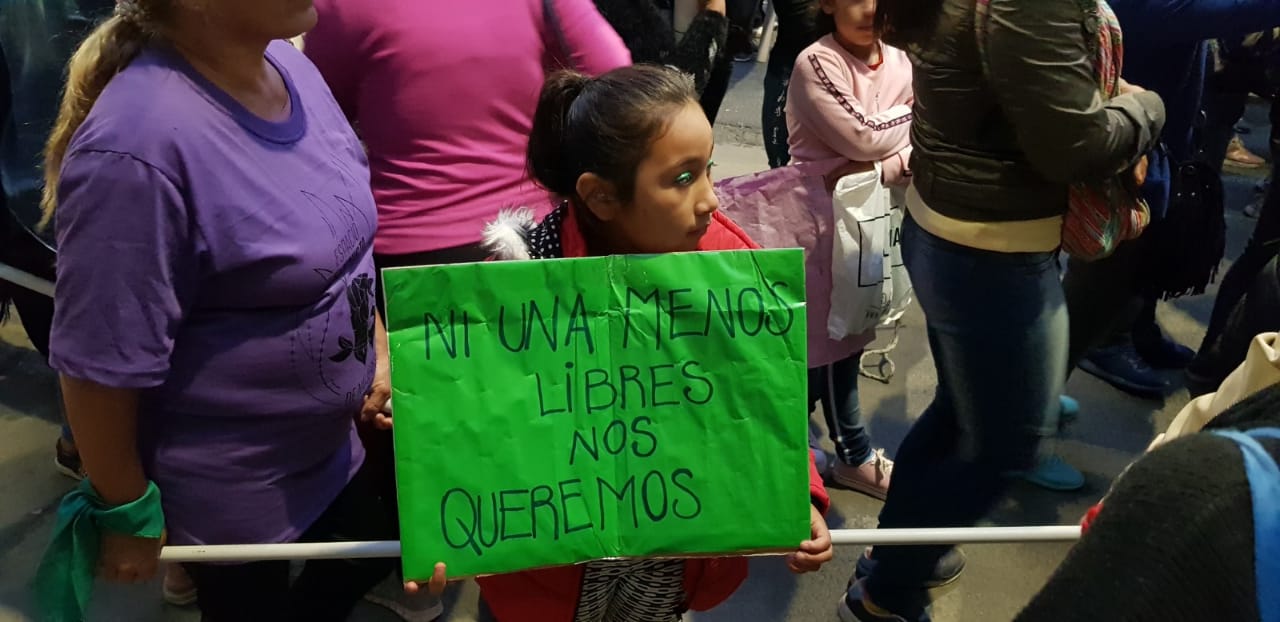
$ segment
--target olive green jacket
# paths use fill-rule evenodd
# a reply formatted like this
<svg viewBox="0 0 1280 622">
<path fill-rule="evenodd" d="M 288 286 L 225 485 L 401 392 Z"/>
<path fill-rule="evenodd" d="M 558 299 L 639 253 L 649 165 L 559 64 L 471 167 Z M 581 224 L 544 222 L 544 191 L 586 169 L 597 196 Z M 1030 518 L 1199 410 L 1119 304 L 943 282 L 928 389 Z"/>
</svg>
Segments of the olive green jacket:
<svg viewBox="0 0 1280 622">
<path fill-rule="evenodd" d="M 1102 98 L 1094 65 L 1101 18 L 1097 9 L 1089 9 L 1089 0 L 990 0 L 990 18 L 986 38 L 987 67 L 981 61 L 975 29 L 974 0 L 945 0 L 931 37 L 919 42 L 894 42 L 909 52 L 914 66 L 915 114 L 912 131 L 914 184 L 928 207 L 950 218 L 980 222 L 1021 221 L 1060 215 L 1066 211 L 1068 183 L 1103 179 L 1124 172 L 1157 143 L 1165 118 L 1162 100 L 1153 92 L 1121 95 L 1107 102 Z"/>
</svg>

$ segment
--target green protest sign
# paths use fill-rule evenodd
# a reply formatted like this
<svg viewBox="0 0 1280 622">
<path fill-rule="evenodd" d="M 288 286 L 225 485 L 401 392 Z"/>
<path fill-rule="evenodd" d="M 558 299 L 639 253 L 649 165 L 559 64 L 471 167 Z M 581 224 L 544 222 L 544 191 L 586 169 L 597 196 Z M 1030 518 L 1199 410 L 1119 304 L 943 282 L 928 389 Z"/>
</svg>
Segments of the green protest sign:
<svg viewBox="0 0 1280 622">
<path fill-rule="evenodd" d="M 450 577 L 500 573 L 612 557 L 682 556 L 792 550 L 809 535 L 805 317 L 803 259 L 800 249 L 500 262 L 385 270 L 395 416 L 394 436 L 402 531 L 402 557 L 407 578 L 428 578 L 436 561 L 447 562 Z"/>
</svg>

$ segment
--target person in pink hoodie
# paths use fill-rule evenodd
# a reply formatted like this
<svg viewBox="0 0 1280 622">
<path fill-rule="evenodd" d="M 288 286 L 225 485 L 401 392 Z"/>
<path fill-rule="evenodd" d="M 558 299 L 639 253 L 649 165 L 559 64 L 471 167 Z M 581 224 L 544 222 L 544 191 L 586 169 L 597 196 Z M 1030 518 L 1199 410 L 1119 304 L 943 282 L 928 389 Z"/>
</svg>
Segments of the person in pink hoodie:
<svg viewBox="0 0 1280 622">
<path fill-rule="evenodd" d="M 798 164 L 844 158 L 851 162 L 842 173 L 865 171 L 880 163 L 884 184 L 905 186 L 909 182 L 910 134 L 913 95 L 911 64 L 904 52 L 880 42 L 873 26 L 876 0 L 821 0 L 818 29 L 827 34 L 799 54 L 788 88 L 786 114 L 792 163 Z M 872 442 L 861 421 L 857 386 L 858 364 L 862 348 L 874 338 L 873 330 L 861 338 L 848 341 L 848 357 L 810 370 L 810 404 L 821 401 L 838 459 L 831 474 L 836 483 L 883 500 L 888 492 L 893 464 Z"/>
</svg>

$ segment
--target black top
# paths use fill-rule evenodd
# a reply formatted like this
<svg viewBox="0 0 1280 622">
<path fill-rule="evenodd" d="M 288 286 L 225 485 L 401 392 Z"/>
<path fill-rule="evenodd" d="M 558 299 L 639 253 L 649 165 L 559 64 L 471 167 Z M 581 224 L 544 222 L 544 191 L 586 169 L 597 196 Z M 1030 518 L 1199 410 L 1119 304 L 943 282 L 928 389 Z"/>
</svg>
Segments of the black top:
<svg viewBox="0 0 1280 622">
<path fill-rule="evenodd" d="M 693 76 L 699 96 L 703 92 L 716 61 L 724 47 L 728 32 L 728 20 L 724 15 L 704 10 L 697 14 L 678 44 L 670 18 L 658 5 L 655 0 L 595 0 L 595 4 L 602 15 L 616 30 L 631 53 L 633 62 L 666 65 L 670 65 Z"/>
<path fill-rule="evenodd" d="M 1251 491 L 1238 444 L 1206 432 L 1175 440 L 1141 458 L 1120 477 L 1090 528 L 1042 590 L 1016 619 L 1020 622 L 1110 620 L 1133 622 L 1223 621 L 1242 622 L 1259 620 L 1254 563 L 1255 549 Z M 1280 427 L 1280 384 L 1255 395 L 1218 417 L 1206 429 L 1248 430 L 1263 427 Z M 1280 456 L 1280 441 L 1259 440 L 1273 456 Z"/>
<path fill-rule="evenodd" d="M 78 3 L 55 0 L 8 0 L 0 12 L 0 196 L 0 203 L 13 214 L 0 214 L 0 236 L 8 233 L 17 222 L 29 230 L 40 218 L 39 204 L 43 180 L 43 149 L 59 108 L 65 67 L 75 49 L 97 20 L 109 15 L 114 5 L 114 0 L 84 0 Z"/>
</svg>

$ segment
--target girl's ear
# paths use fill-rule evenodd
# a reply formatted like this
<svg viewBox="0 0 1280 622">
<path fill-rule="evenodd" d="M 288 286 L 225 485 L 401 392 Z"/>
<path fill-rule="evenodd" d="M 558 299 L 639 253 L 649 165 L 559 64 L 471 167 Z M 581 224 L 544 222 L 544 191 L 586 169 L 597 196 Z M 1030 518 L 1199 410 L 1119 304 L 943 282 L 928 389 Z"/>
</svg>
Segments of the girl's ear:
<svg viewBox="0 0 1280 622">
<path fill-rule="evenodd" d="M 834 15 L 838 8 L 836 0 L 820 0 L 819 3 L 820 9 L 825 13 L 829 15 Z"/>
<path fill-rule="evenodd" d="M 618 199 L 615 185 L 592 172 L 581 175 L 577 180 L 576 189 L 578 195 L 593 215 L 602 222 L 608 222 L 616 218 L 622 207 L 622 202 Z"/>
</svg>

